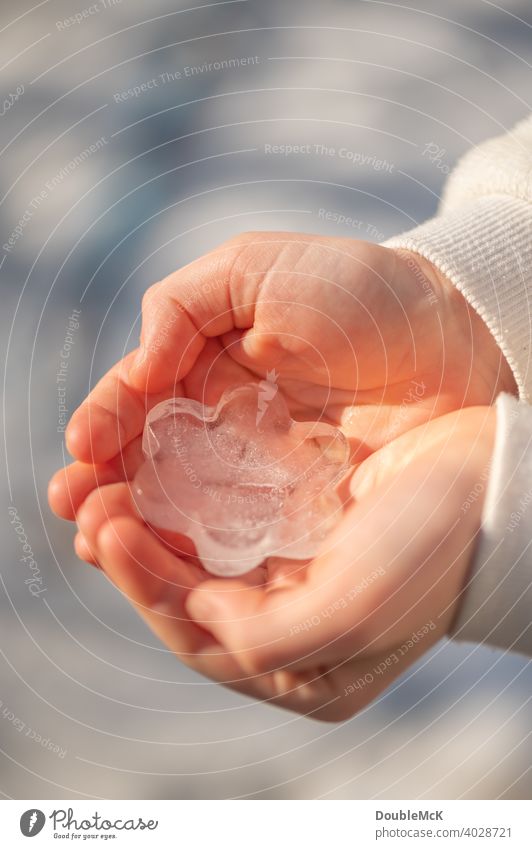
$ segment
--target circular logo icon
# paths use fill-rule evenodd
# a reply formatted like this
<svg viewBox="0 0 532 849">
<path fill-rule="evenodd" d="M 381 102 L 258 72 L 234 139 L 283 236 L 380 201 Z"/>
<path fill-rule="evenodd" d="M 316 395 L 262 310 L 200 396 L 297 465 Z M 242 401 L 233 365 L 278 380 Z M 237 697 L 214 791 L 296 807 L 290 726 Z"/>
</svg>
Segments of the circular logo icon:
<svg viewBox="0 0 532 849">
<path fill-rule="evenodd" d="M 20 819 L 20 829 L 23 835 L 27 837 L 32 837 L 40 833 L 45 824 L 46 820 L 45 814 L 41 810 L 35 809 L 29 809 L 23 813 Z"/>
</svg>

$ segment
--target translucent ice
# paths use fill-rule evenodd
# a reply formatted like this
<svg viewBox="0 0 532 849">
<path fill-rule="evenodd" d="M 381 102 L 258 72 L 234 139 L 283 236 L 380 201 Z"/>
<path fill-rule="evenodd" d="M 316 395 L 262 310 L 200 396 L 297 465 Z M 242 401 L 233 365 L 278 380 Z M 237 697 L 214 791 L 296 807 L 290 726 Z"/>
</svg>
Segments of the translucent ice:
<svg viewBox="0 0 532 849">
<path fill-rule="evenodd" d="M 136 474 L 133 484 L 133 494 L 141 514 L 152 526 L 181 533 L 193 540 L 199 557 L 207 570 L 214 574 L 226 576 L 243 574 L 273 555 L 296 559 L 312 557 L 339 517 L 342 505 L 334 487 L 347 466 L 349 452 L 345 437 L 337 428 L 318 422 L 297 423 L 291 419 L 285 402 L 274 383 L 264 381 L 227 390 L 214 408 L 186 398 L 171 398 L 155 406 L 147 416 L 143 437 L 145 461 Z"/>
</svg>

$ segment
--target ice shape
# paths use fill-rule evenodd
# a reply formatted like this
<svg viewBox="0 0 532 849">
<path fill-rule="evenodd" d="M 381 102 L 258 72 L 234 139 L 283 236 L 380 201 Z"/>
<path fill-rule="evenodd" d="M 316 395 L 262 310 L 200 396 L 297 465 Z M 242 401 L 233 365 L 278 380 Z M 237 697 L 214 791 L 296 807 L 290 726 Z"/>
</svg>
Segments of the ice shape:
<svg viewBox="0 0 532 849">
<path fill-rule="evenodd" d="M 321 422 L 297 422 L 291 419 L 287 406 L 276 384 L 266 380 L 256 384 L 245 384 L 225 391 L 215 408 L 186 398 L 171 398 L 155 406 L 146 417 L 142 447 L 146 459 L 133 480 L 133 495 L 140 512 L 150 525 L 183 534 L 193 540 L 199 557 L 207 571 L 220 576 L 233 576 L 245 573 L 273 555 L 296 559 L 312 558 L 340 515 L 342 505 L 335 486 L 347 467 L 349 452 L 345 437 L 337 428 Z"/>
</svg>

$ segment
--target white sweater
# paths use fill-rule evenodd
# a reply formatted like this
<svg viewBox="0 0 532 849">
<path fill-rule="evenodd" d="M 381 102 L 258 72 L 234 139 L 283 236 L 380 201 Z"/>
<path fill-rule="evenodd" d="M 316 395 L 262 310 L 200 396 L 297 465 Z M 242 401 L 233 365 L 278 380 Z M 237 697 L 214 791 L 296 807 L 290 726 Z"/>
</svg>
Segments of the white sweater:
<svg viewBox="0 0 532 849">
<path fill-rule="evenodd" d="M 448 179 L 439 212 L 435 218 L 412 230 L 385 243 L 389 247 L 401 247 L 423 255 L 448 277 L 485 321 L 513 370 L 521 401 L 504 394 L 497 401 L 497 429 L 491 473 L 485 500 L 480 537 L 453 634 L 456 639 L 469 640 L 532 655 L 532 405 L 532 364 L 529 359 L 532 348 L 532 121 L 531 117 L 520 123 L 508 134 L 488 141 L 466 153 Z"/>
</svg>

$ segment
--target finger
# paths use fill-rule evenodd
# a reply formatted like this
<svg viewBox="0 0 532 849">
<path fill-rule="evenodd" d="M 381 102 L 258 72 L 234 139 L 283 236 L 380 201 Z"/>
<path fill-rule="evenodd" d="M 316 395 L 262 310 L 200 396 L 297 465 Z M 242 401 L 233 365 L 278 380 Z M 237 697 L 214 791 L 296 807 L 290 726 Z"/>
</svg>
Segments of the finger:
<svg viewBox="0 0 532 849">
<path fill-rule="evenodd" d="M 74 549 L 78 558 L 85 562 L 98 568 L 100 568 L 93 552 L 83 536 L 79 531 L 74 538 Z"/>
<path fill-rule="evenodd" d="M 108 577 L 127 598 L 150 627 L 169 648 L 181 656 L 196 652 L 213 644 L 212 637 L 195 623 L 191 622 L 185 610 L 184 601 L 191 588 L 197 586 L 201 579 L 196 569 L 172 554 L 153 536 L 147 526 L 134 517 L 118 516 L 110 519 L 102 525 L 97 535 L 96 552 L 103 569 Z"/>
<path fill-rule="evenodd" d="M 79 528 L 85 542 L 92 552 L 96 551 L 98 533 L 105 523 L 114 518 L 121 517 L 131 517 L 142 521 L 132 497 L 128 482 L 120 482 L 94 489 L 87 497 L 79 509 L 76 517 Z M 179 556 L 191 557 L 198 564 L 193 542 L 184 535 L 169 531 L 150 528 L 151 533 L 172 553 Z M 197 564 L 197 569 L 202 572 L 201 568 Z"/>
<path fill-rule="evenodd" d="M 424 456 L 430 458 L 438 455 L 438 446 L 443 446 L 443 456 L 452 450 L 451 443 L 459 437 L 459 446 L 472 445 L 474 450 L 475 440 L 491 439 L 493 435 L 493 425 L 494 421 L 492 407 L 470 407 L 445 415 L 439 415 L 435 421 L 414 427 L 414 423 L 404 414 L 401 426 L 410 429 L 406 432 L 400 432 L 398 427 L 393 429 L 391 439 L 385 440 L 380 450 L 371 453 L 356 469 L 350 480 L 350 495 L 357 500 L 363 500 L 368 493 L 394 479 L 414 462 Z M 374 421 L 371 425 L 372 430 L 378 431 Z M 353 420 L 363 419 L 363 414 Z"/>
<path fill-rule="evenodd" d="M 105 574 L 127 598 L 151 629 L 171 651 L 175 652 L 181 660 L 199 672 L 241 693 L 301 712 L 307 712 L 321 706 L 330 700 L 329 690 L 321 675 L 302 673 L 292 677 L 293 684 L 289 692 L 285 678 L 281 688 L 272 676 L 251 674 L 243 670 L 234 656 L 213 640 L 211 635 L 189 619 L 184 603 L 190 590 L 199 585 L 201 578 L 183 562 L 169 554 L 141 523 L 136 520 L 122 516 L 113 518 L 100 529 L 97 540 L 98 556 Z M 303 686 L 305 675 L 313 680 L 312 692 L 306 692 Z"/>
<path fill-rule="evenodd" d="M 216 405 L 226 387 L 249 382 L 250 378 L 250 372 L 231 359 L 223 347 L 219 340 L 208 340 L 198 357 L 190 374 L 183 380 L 184 394 L 189 397 L 208 405 Z"/>
<path fill-rule="evenodd" d="M 89 464 L 78 462 L 69 465 L 55 473 L 50 482 L 48 489 L 48 498 L 51 508 L 59 517 L 72 521 L 81 505 L 87 497 L 95 488 L 131 479 L 142 461 L 141 437 L 128 444 L 122 453 L 105 464 Z"/>
<path fill-rule="evenodd" d="M 140 435 L 130 441 L 121 452 L 105 463 L 96 464 L 76 462 L 57 472 L 53 477 L 49 485 L 48 495 L 51 508 L 61 518 L 73 520 L 77 511 L 87 496 L 95 487 L 132 479 L 143 459 Z M 243 383 L 249 381 L 249 373 L 233 361 L 226 355 L 218 342 L 211 340 L 201 354 L 193 374 L 189 378 L 185 387 L 186 395 L 208 404 L 215 404 L 228 384 Z M 148 399 L 147 408 L 163 399 L 158 395 Z M 125 417 L 130 410 L 128 404 L 120 414 Z"/>
<path fill-rule="evenodd" d="M 323 684 L 327 683 L 329 698 L 323 698 L 312 711 L 312 718 L 330 722 L 344 721 L 357 714 L 384 693 L 405 671 L 409 667 L 415 663 L 428 648 L 426 643 L 420 642 L 410 648 L 409 644 L 398 645 L 366 658 L 346 661 L 326 671 L 322 685 L 322 691 L 325 696 Z M 273 673 L 277 676 L 287 676 L 289 682 L 290 670 L 284 670 L 279 673 Z M 299 693 L 289 693 L 292 698 Z M 316 684 L 312 680 L 311 687 Z"/>
<path fill-rule="evenodd" d="M 184 610 L 183 600 L 191 587 L 197 586 L 204 576 L 203 570 L 181 560 L 167 550 L 171 545 L 175 548 L 175 535 L 167 534 L 164 540 L 158 540 L 135 514 L 127 484 L 120 483 L 94 490 L 79 511 L 78 518 L 81 529 L 76 536 L 74 544 L 78 557 L 104 571 L 109 578 L 127 597 L 150 627 L 171 650 L 176 652 L 184 662 L 206 675 L 244 694 L 261 697 L 265 685 L 257 686 L 257 676 L 249 678 L 230 654 L 213 640 L 212 636 L 190 621 Z"/>
<path fill-rule="evenodd" d="M 344 661 L 330 667 L 318 666 L 303 670 L 281 669 L 263 677 L 264 698 L 270 702 L 313 719 L 329 722 L 345 721 L 359 712 L 381 695 L 411 665 L 416 662 L 427 647 L 420 643 L 405 651 L 405 646 L 397 646 L 366 658 Z"/>
<path fill-rule="evenodd" d="M 239 319 L 232 306 L 230 292 L 232 270 L 242 246 L 237 243 L 229 243 L 175 272 L 148 290 L 144 296 L 142 306 L 141 348 L 131 368 L 130 377 L 132 383 L 140 389 L 148 388 L 152 391 L 159 391 L 186 376 L 204 346 L 206 338 L 217 336 L 231 329 Z M 246 315 L 240 315 L 240 320 L 252 321 L 252 308 L 248 308 Z"/>
<path fill-rule="evenodd" d="M 96 551 L 98 533 L 102 526 L 111 519 L 119 517 L 131 517 L 142 521 L 132 497 L 129 485 L 125 482 L 120 482 L 95 489 L 89 494 L 79 509 L 76 517 L 81 536 L 92 552 Z M 190 558 L 195 562 L 199 571 L 203 573 L 198 561 L 194 544 L 190 539 L 182 534 L 162 529 L 158 529 L 148 526 L 152 534 L 173 554 Z"/>
<path fill-rule="evenodd" d="M 139 515 L 133 503 L 127 483 L 118 483 L 94 491 L 89 496 L 78 513 L 77 519 L 80 533 L 96 559 L 100 560 L 99 534 L 110 523 L 127 520 L 131 523 L 130 527 L 135 529 L 137 524 L 146 530 L 146 534 L 156 542 L 159 549 L 165 549 L 166 555 L 164 564 L 171 562 L 173 556 L 178 564 L 180 558 L 176 558 L 166 550 L 162 542 L 156 540 L 151 531 L 144 523 Z M 161 578 L 157 566 L 154 571 L 154 577 Z M 132 534 L 131 541 L 135 541 L 137 534 Z M 147 584 L 148 591 L 151 585 Z"/>
<path fill-rule="evenodd" d="M 224 655 L 221 647 L 212 647 L 201 652 L 199 662 L 194 661 L 195 668 L 241 692 L 282 708 L 293 711 L 313 719 L 329 722 L 345 721 L 359 712 L 376 699 L 426 651 L 427 645 L 421 642 L 415 645 L 405 644 L 396 646 L 368 657 L 340 662 L 332 667 L 316 666 L 299 670 L 285 668 L 261 675 L 250 672 L 232 680 L 227 676 L 235 675 L 235 658 L 228 653 Z M 215 663 L 202 664 L 206 659 L 213 659 Z"/>
<path fill-rule="evenodd" d="M 309 372 L 309 365 L 305 358 L 288 357 L 286 349 L 280 344 L 279 333 L 273 332 L 266 332 L 252 327 L 246 330 L 232 330 L 226 333 L 222 337 L 223 344 L 231 358 L 242 366 L 265 378 L 271 371 L 282 367 L 288 358 L 293 370 L 298 375 L 302 373 L 305 377 Z M 284 367 L 284 374 L 293 374 Z M 283 309 L 284 304 L 279 304 L 280 309 Z"/>
<path fill-rule="evenodd" d="M 197 671 L 246 695 L 262 698 L 270 693 L 265 682 L 256 676 L 248 676 L 228 651 L 214 641 L 212 635 L 190 620 L 184 605 L 187 594 L 203 580 L 203 572 L 170 553 L 137 518 L 122 516 L 113 516 L 99 528 L 96 543 L 97 557 L 102 569 L 115 586 L 124 594 L 146 623 L 159 639 L 185 663 Z"/>
<path fill-rule="evenodd" d="M 66 442 L 69 452 L 77 459 L 86 463 L 102 463 L 114 457 L 134 438 L 142 432 L 147 411 L 166 397 L 166 395 L 145 395 L 134 388 L 128 380 L 129 368 L 135 352 L 132 352 L 112 368 L 97 384 L 88 397 L 74 413 L 67 427 L 66 434 Z M 175 387 L 175 394 L 181 394 L 180 387 Z"/>
<path fill-rule="evenodd" d="M 207 338 L 224 335 L 235 329 L 249 329 L 253 326 L 257 298 L 261 284 L 282 250 L 292 251 L 293 259 L 287 256 L 287 268 L 297 262 L 310 238 L 288 233 L 244 233 L 171 275 L 146 292 L 142 307 L 141 349 L 130 371 L 130 381 L 141 390 L 147 387 L 150 391 L 160 391 L 186 376 L 195 362 Z"/>
<path fill-rule="evenodd" d="M 97 553 L 97 538 L 101 527 L 114 517 L 125 516 L 141 520 L 132 498 L 128 484 L 124 482 L 120 482 L 95 489 L 89 494 L 77 512 L 76 520 L 81 533 L 93 552 Z"/>
<path fill-rule="evenodd" d="M 347 702 L 338 696 L 338 672 L 334 676 L 334 690 L 331 676 L 324 675 L 321 670 L 293 671 L 268 675 L 250 674 L 242 670 L 235 657 L 218 644 L 213 644 L 211 636 L 189 621 L 184 604 L 188 590 L 198 585 L 198 580 L 191 570 L 181 570 L 183 564 L 167 553 L 138 521 L 122 516 L 110 520 L 99 529 L 97 541 L 98 554 L 106 574 L 127 597 L 143 618 L 160 639 L 185 662 L 200 672 L 240 692 L 282 707 L 329 721 L 345 718 L 353 712 L 352 698 Z M 375 696 L 377 687 L 367 687 L 365 695 L 368 699 Z M 350 675 L 355 676 L 356 666 Z"/>
</svg>

